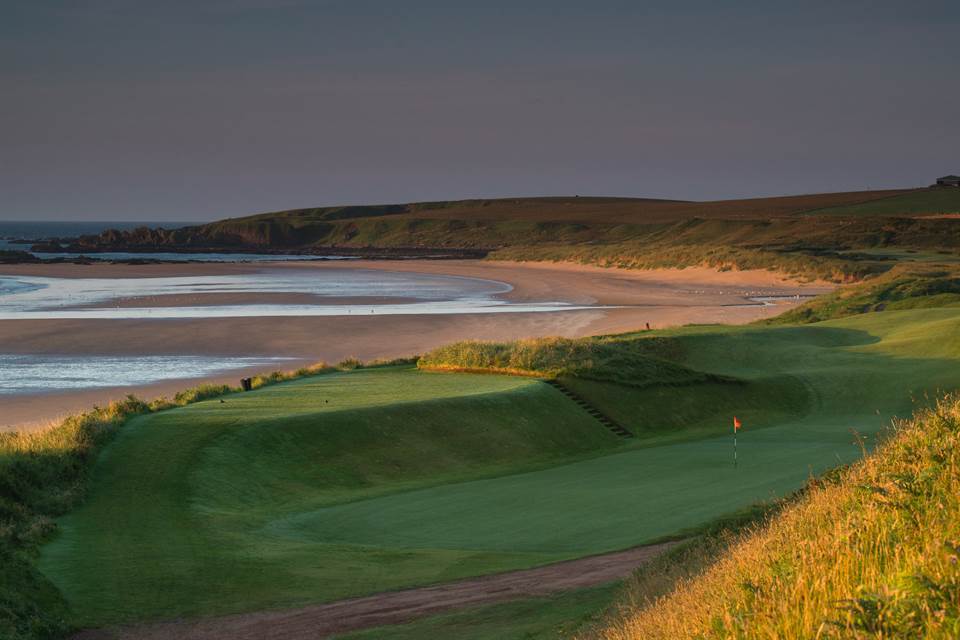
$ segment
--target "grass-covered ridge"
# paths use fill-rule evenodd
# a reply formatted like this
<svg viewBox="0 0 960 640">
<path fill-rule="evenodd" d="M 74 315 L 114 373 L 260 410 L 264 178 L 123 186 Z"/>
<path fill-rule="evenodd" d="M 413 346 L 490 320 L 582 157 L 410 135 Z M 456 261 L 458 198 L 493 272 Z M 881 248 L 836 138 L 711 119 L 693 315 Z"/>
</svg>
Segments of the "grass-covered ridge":
<svg viewBox="0 0 960 640">
<path fill-rule="evenodd" d="M 856 285 L 840 288 L 769 320 L 762 321 L 771 324 L 808 323 L 878 311 L 923 308 L 950 307 L 960 304 L 960 269 L 951 264 L 941 265 L 930 265 L 901 263 L 886 273 Z"/>
<path fill-rule="evenodd" d="M 806 215 L 859 216 L 864 215 L 895 217 L 900 216 L 916 216 L 960 213 L 960 188 L 931 188 L 909 192 L 866 202 L 845 204 L 809 210 Z"/>
<path fill-rule="evenodd" d="M 725 379 L 693 370 L 675 361 L 682 356 L 682 343 L 665 338 L 643 337 L 641 333 L 620 336 L 594 337 L 575 339 L 555 337 L 519 340 L 505 343 L 472 341 L 463 341 L 444 346 L 427 353 L 419 359 L 418 366 L 423 369 L 501 373 L 550 377 L 574 377 L 605 382 L 612 382 L 636 387 L 721 381 Z"/>
<path fill-rule="evenodd" d="M 321 253 L 328 252 L 386 255 L 420 254 L 433 251 L 441 255 L 487 255 L 494 259 L 571 262 L 642 269 L 665 267 L 706 266 L 723 269 L 764 268 L 792 275 L 836 281 L 855 281 L 890 268 L 891 262 L 869 256 L 869 251 L 886 248 L 932 251 L 955 251 L 960 245 L 960 220 L 923 218 L 915 214 L 928 203 L 955 197 L 934 189 L 862 192 L 707 202 L 691 202 L 622 198 L 524 198 L 310 208 L 259 214 L 173 230 L 156 229 L 114 230 L 78 239 L 72 251 L 134 250 L 223 250 Z M 837 207 L 855 207 L 847 216 L 833 210 Z M 914 204 L 890 208 L 893 201 Z"/>
<path fill-rule="evenodd" d="M 955 638 L 960 636 L 960 398 L 952 396 L 908 422 L 897 423 L 895 434 L 869 456 L 832 480 L 816 484 L 805 496 L 762 527 L 746 534 L 701 575 L 681 580 L 675 591 L 649 602 L 641 592 L 632 595 L 633 607 L 596 635 L 607 640 L 647 640 L 683 638 Z"/>
</svg>

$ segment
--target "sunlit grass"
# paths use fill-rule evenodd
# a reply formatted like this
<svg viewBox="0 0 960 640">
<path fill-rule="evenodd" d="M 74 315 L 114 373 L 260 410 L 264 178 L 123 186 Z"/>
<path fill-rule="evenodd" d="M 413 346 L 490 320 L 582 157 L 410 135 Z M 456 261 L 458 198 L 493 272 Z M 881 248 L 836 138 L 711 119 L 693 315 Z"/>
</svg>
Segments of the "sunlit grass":
<svg viewBox="0 0 960 640">
<path fill-rule="evenodd" d="M 815 484 L 804 497 L 765 524 L 720 547 L 702 548 L 682 557 L 672 566 L 660 567 L 661 574 L 640 574 L 628 591 L 626 611 L 596 635 L 607 640 L 702 638 L 960 638 L 960 398 L 953 395 L 908 422 L 896 422 L 894 434 L 872 454 L 831 480 Z M 679 585 L 664 596 L 663 583 Z"/>
</svg>

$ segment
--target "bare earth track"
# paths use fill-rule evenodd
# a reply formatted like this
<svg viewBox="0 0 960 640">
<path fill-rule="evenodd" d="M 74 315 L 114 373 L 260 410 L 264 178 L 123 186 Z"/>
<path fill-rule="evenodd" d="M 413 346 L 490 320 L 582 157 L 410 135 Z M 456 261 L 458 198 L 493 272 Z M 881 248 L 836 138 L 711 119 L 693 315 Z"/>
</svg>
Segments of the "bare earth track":
<svg viewBox="0 0 960 640">
<path fill-rule="evenodd" d="M 87 630 L 74 635 L 71 640 L 218 640 L 311 640 L 351 631 L 401 623 L 455 609 L 489 604 L 528 597 L 544 596 L 568 590 L 591 587 L 627 577 L 638 566 L 662 554 L 678 542 L 667 542 L 547 565 L 542 567 L 463 580 L 435 586 L 384 593 L 295 609 L 231 615 L 192 621 L 177 621 L 111 629 Z"/>
</svg>

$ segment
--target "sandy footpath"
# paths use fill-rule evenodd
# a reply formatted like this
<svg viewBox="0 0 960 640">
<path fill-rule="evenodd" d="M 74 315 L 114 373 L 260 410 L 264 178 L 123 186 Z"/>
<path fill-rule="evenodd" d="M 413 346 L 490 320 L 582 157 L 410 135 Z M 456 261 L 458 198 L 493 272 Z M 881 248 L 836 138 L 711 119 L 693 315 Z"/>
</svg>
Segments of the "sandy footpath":
<svg viewBox="0 0 960 640">
<path fill-rule="evenodd" d="M 185 640 L 311 640 L 362 629 L 402 623 L 454 609 L 502 602 L 520 598 L 541 596 L 608 583 L 629 576 L 637 567 L 661 554 L 678 543 L 667 542 L 552 564 L 536 568 L 470 579 L 429 587 L 390 592 L 291 610 L 257 612 L 204 619 L 192 622 L 172 622 L 113 629 L 91 630 L 75 634 L 71 640 L 157 640 L 174 638 Z"/>
<path fill-rule="evenodd" d="M 409 356 L 460 339 L 505 340 L 534 336 L 558 335 L 571 337 L 627 331 L 650 325 L 655 328 L 693 323 L 743 323 L 774 315 L 804 301 L 799 299 L 778 300 L 776 306 L 743 306 L 746 296 L 819 294 L 833 289 L 830 284 L 791 282 L 765 271 L 717 272 L 706 269 L 638 271 L 560 264 L 471 261 L 362 261 L 358 260 L 262 264 L 52 265 L 0 265 L 0 275 L 109 278 L 238 274 L 287 269 L 310 270 L 362 269 L 475 277 L 509 283 L 514 288 L 502 297 L 515 302 L 565 302 L 583 305 L 614 305 L 622 308 L 534 313 L 363 316 L 76 320 L 0 320 L 0 353 L 63 355 L 165 355 L 280 356 L 333 363 L 347 357 L 370 359 Z M 0 398 L 0 429 L 42 425 L 60 416 L 133 393 L 149 399 L 207 380 L 235 382 L 249 370 L 197 379 L 172 381 L 151 385 Z M 142 303 L 169 306 L 228 302 L 220 293 L 220 299 L 201 300 L 196 296 L 161 296 Z M 230 303 L 278 302 L 274 293 L 231 298 Z M 114 303 L 123 306 L 137 305 L 136 298 Z"/>
</svg>

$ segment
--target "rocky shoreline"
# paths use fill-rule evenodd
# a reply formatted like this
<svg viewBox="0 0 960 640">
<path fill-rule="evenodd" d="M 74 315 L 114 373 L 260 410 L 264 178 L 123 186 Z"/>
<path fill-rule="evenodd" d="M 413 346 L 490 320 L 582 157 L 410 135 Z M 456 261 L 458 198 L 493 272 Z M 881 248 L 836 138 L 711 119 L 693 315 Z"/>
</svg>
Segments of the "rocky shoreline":
<svg viewBox="0 0 960 640">
<path fill-rule="evenodd" d="M 88 264 L 102 262 L 117 264 L 161 264 L 175 262 L 205 262 L 201 260 L 190 260 L 190 254 L 216 254 L 220 253 L 257 255 L 298 256 L 313 260 L 354 258 L 372 260 L 436 260 L 481 259 L 487 256 L 487 250 L 409 247 L 375 248 L 315 247 L 308 251 L 278 250 L 244 247 L 167 247 L 121 246 L 79 247 L 69 244 L 65 246 L 55 242 L 47 241 L 31 245 L 30 250 L 0 250 L 0 264 L 66 263 L 71 264 Z M 144 258 L 132 257 L 123 259 L 99 257 L 105 253 L 143 254 Z M 186 256 L 180 260 L 168 260 L 149 256 L 155 253 L 172 253 Z M 76 253 L 76 256 L 63 256 L 43 257 L 44 253 Z"/>
</svg>

